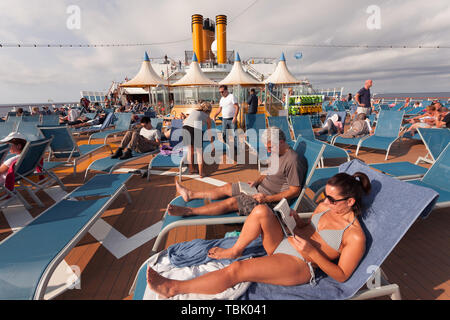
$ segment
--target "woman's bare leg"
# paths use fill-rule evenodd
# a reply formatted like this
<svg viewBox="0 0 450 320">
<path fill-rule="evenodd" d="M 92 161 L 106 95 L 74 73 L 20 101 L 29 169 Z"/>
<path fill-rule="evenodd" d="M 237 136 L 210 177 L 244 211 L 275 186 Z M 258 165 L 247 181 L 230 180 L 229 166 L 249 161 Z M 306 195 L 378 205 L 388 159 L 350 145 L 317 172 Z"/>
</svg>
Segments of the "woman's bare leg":
<svg viewBox="0 0 450 320">
<path fill-rule="evenodd" d="M 211 294 L 215 294 L 220 293 L 242 282 L 256 282 L 287 286 L 302 284 L 307 282 L 310 278 L 310 273 L 306 263 L 296 257 L 283 254 L 274 255 L 251 259 L 235 262 L 223 269 L 205 274 L 194 279 L 182 281 L 168 279 L 161 276 L 155 271 L 149 267 L 147 270 L 147 282 L 151 289 L 157 293 L 165 297 L 171 297 L 175 295 L 186 293 Z"/>
<path fill-rule="evenodd" d="M 236 198 L 232 197 L 227 199 L 220 201 L 208 204 L 204 206 L 194 208 L 192 207 L 184 207 L 172 205 L 169 205 L 167 209 L 168 214 L 174 216 L 179 216 L 202 215 L 219 215 L 239 210 L 238 209 Z"/>
<path fill-rule="evenodd" d="M 205 175 L 204 169 L 203 152 L 202 148 L 196 148 L 197 160 L 198 164 L 199 172 L 200 177 L 204 177 Z"/>
<path fill-rule="evenodd" d="M 188 164 L 188 168 L 189 174 L 193 174 L 194 172 L 194 147 L 190 145 L 188 147 L 188 160 L 189 160 Z"/>
<path fill-rule="evenodd" d="M 205 199 L 207 198 L 213 200 L 217 200 L 232 196 L 232 184 L 227 184 L 223 186 L 210 189 L 206 191 L 192 191 L 182 186 L 179 182 L 177 178 L 175 178 L 175 183 L 177 191 L 183 198 L 187 202 L 194 199 Z"/>
<path fill-rule="evenodd" d="M 268 255 L 271 255 L 275 250 L 283 239 L 284 236 L 278 220 L 268 206 L 264 205 L 259 205 L 253 209 L 244 224 L 237 242 L 232 247 L 227 249 L 216 247 L 210 249 L 208 256 L 215 259 L 234 259 L 241 256 L 246 247 L 262 233 L 263 245 Z"/>
</svg>

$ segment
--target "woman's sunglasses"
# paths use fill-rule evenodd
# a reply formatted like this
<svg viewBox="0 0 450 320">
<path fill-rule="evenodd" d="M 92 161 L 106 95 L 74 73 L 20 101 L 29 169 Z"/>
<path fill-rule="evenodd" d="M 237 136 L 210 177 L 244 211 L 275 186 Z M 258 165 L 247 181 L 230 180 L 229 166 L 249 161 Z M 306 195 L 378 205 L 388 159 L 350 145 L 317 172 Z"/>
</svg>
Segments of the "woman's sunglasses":
<svg viewBox="0 0 450 320">
<path fill-rule="evenodd" d="M 337 200 L 330 196 L 326 194 L 326 192 L 324 189 L 324 195 L 326 199 L 328 199 L 329 202 L 334 205 L 338 202 L 344 201 L 349 199 L 351 197 L 342 198 L 344 199 L 339 199 Z"/>
</svg>

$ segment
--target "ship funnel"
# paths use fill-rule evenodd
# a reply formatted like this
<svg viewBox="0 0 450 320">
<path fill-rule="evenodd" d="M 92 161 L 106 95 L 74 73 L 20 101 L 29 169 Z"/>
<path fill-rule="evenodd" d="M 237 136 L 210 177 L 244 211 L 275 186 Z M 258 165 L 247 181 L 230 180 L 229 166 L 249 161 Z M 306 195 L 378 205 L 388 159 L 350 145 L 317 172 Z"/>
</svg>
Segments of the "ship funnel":
<svg viewBox="0 0 450 320">
<path fill-rule="evenodd" d="M 203 22 L 203 48 L 204 52 L 203 54 L 204 62 L 210 62 L 214 60 L 215 60 L 215 58 L 212 52 L 211 47 L 215 39 L 215 26 L 213 21 L 212 21 L 208 18 L 206 18 Z"/>
<path fill-rule="evenodd" d="M 199 14 L 196 14 L 192 15 L 192 34 L 193 46 L 193 50 L 197 57 L 199 62 L 203 62 L 204 58 L 203 32 L 203 16 Z"/>
<path fill-rule="evenodd" d="M 227 17 L 224 15 L 217 15 L 216 18 L 217 41 L 217 63 L 219 64 L 223 64 L 227 63 L 226 49 L 226 35 Z"/>
</svg>

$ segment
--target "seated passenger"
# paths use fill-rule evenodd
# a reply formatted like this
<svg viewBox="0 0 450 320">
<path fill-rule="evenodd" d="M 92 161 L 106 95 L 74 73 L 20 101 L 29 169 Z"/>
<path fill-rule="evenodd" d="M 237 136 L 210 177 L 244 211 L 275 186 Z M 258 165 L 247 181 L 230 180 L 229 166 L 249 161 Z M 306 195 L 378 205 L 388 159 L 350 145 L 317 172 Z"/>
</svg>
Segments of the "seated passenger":
<svg viewBox="0 0 450 320">
<path fill-rule="evenodd" d="M 436 125 L 437 128 L 450 128 L 450 114 L 447 107 L 441 107 L 439 111 L 439 116 Z"/>
<path fill-rule="evenodd" d="M 176 187 L 178 192 L 183 198 L 187 202 L 194 199 L 224 200 L 207 204 L 201 207 L 193 208 L 169 205 L 167 210 L 169 215 L 179 216 L 200 215 L 218 215 L 238 211 L 240 215 L 248 215 L 257 205 L 266 203 L 272 206 L 276 205 L 281 199 L 285 198 L 289 200 L 294 199 L 299 196 L 303 186 L 303 182 L 307 167 L 306 160 L 298 155 L 286 142 L 286 138 L 282 130 L 276 127 L 270 127 L 263 135 L 262 139 L 269 153 L 275 153 L 275 149 L 271 149 L 273 145 L 279 144 L 278 156 L 278 167 L 276 173 L 266 176 L 262 175 L 255 181 L 249 183 L 251 187 L 255 187 L 258 193 L 252 196 L 240 192 L 239 183 L 229 183 L 223 186 L 214 188 L 204 191 L 192 191 L 182 186 L 176 181 Z M 276 142 L 275 137 L 279 137 Z"/>
<path fill-rule="evenodd" d="M 431 128 L 435 126 L 436 126 L 437 120 L 439 116 L 439 112 L 436 110 L 439 110 L 443 106 L 438 102 L 434 104 L 427 107 L 427 110 L 425 114 L 420 116 L 415 117 L 409 121 L 413 124 L 404 132 L 404 134 L 408 132 L 413 136 L 414 136 L 417 131 L 417 128 Z"/>
<path fill-rule="evenodd" d="M 16 111 L 16 117 L 20 117 L 24 115 L 24 111 L 23 108 L 18 108 Z"/>
<path fill-rule="evenodd" d="M 152 127 L 151 120 L 149 117 L 143 117 L 140 122 L 140 126 L 136 129 L 128 131 L 122 140 L 120 147 L 116 151 L 111 158 L 113 159 L 118 158 L 124 160 L 132 158 L 132 150 L 140 153 L 144 153 L 156 150 L 160 146 L 161 136 L 160 132 Z"/>
<path fill-rule="evenodd" d="M 315 285 L 315 270 L 320 269 L 330 277 L 339 282 L 345 282 L 353 273 L 359 264 L 366 250 L 366 236 L 357 217 L 361 214 L 362 196 L 370 192 L 371 186 L 369 178 L 363 173 L 358 172 L 351 176 L 343 172 L 328 180 L 325 190 L 325 200 L 319 204 L 309 221 L 304 221 L 291 209 L 291 214 L 296 221 L 293 237 L 285 234 L 278 219 L 267 205 L 259 205 L 253 209 L 243 226 L 240 236 L 232 247 L 227 249 L 216 247 L 209 249 L 208 256 L 214 259 L 234 259 L 241 256 L 245 248 L 262 234 L 262 242 L 267 256 L 238 261 L 222 269 L 204 274 L 189 280 L 175 280 L 164 278 L 149 266 L 147 270 L 147 281 L 150 288 L 163 297 L 171 297 L 183 293 L 217 294 L 242 282 L 257 282 L 285 286 L 293 286 L 308 283 Z"/>
<path fill-rule="evenodd" d="M 27 142 L 26 137 L 17 132 L 13 132 L 7 136 L 7 137 L 0 141 L 0 143 L 6 143 L 10 144 L 10 153 L 14 154 L 14 156 L 10 158 L 5 160 L 0 166 L 0 184 L 3 185 L 5 184 L 6 177 L 10 169 L 11 165 L 17 161 Z"/>
<path fill-rule="evenodd" d="M 366 121 L 367 120 L 368 120 L 365 113 L 359 113 L 356 117 L 352 124 L 350 129 L 346 132 L 338 135 L 339 137 L 346 138 L 355 138 L 362 137 L 370 133 L 371 129 L 370 128 L 370 122 Z"/>
<path fill-rule="evenodd" d="M 94 119 L 92 119 L 92 120 L 85 116 L 82 116 L 79 118 L 82 122 L 71 126 L 74 128 L 87 127 L 96 125 L 100 125 L 104 123 L 105 120 L 107 115 L 104 113 L 98 113 Z"/>
<path fill-rule="evenodd" d="M 335 114 L 329 118 L 325 123 L 320 131 L 316 132 L 316 135 L 320 135 L 325 134 L 331 135 L 343 133 L 343 124 L 342 124 L 340 116 L 336 114 Z"/>
</svg>

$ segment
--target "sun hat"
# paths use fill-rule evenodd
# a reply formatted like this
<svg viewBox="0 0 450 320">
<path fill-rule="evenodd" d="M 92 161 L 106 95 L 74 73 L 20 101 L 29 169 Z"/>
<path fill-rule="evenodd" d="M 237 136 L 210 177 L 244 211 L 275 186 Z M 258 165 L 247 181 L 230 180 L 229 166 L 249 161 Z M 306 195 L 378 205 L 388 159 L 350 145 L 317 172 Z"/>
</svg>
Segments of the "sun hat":
<svg viewBox="0 0 450 320">
<path fill-rule="evenodd" d="M 24 135 L 19 132 L 11 132 L 8 136 L 1 140 L 0 141 L 2 143 L 6 143 L 14 139 L 21 139 L 26 141 L 27 139 Z"/>
</svg>

